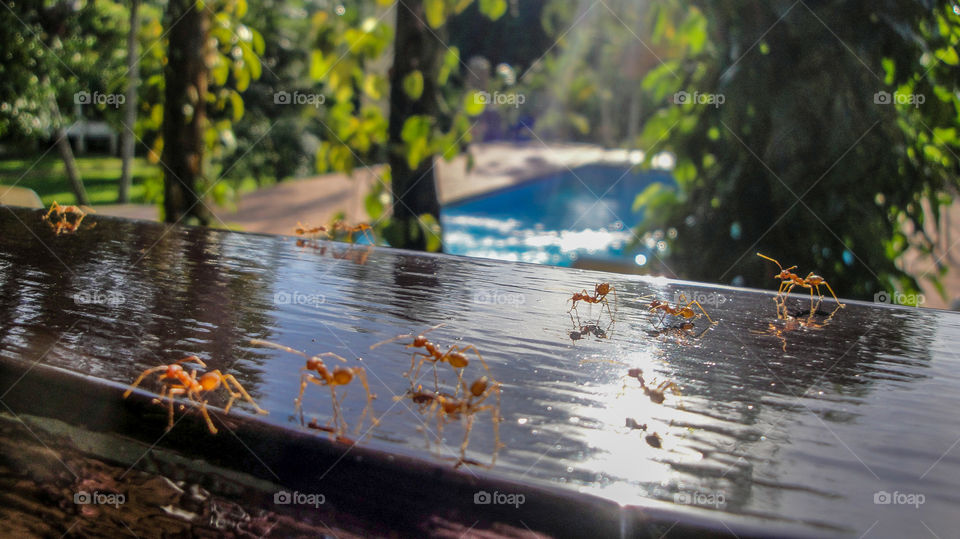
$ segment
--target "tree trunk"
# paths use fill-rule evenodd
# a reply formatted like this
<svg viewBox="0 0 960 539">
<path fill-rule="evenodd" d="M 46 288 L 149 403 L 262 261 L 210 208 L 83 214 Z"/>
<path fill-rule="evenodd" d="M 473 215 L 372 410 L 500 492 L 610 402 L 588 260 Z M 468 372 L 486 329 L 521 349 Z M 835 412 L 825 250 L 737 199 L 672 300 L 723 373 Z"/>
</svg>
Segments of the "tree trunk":
<svg viewBox="0 0 960 539">
<path fill-rule="evenodd" d="M 62 126 L 55 129 L 56 145 L 65 166 L 66 173 L 79 205 L 89 205 L 90 203 L 84 186 L 67 136 L 66 129 Z"/>
<path fill-rule="evenodd" d="M 426 115 L 433 118 L 438 118 L 437 95 L 438 91 L 436 79 L 439 67 L 441 44 L 436 35 L 443 37 L 442 29 L 428 29 L 422 0 L 401 0 L 397 5 L 397 16 L 394 49 L 394 62 L 390 73 L 389 160 L 394 198 L 393 217 L 398 226 L 403 244 L 395 246 L 423 250 L 426 246 L 425 234 L 413 235 L 410 229 L 419 229 L 415 225 L 419 215 L 428 213 L 439 219 L 439 206 L 433 169 L 434 156 L 426 157 L 414 171 L 409 168 L 405 153 L 399 149 L 404 145 L 401 135 L 404 121 L 412 115 Z M 416 100 L 412 100 L 404 91 L 402 83 L 407 74 L 420 69 L 424 79 L 423 94 Z"/>
<path fill-rule="evenodd" d="M 137 100 L 137 89 L 139 82 L 139 67 L 136 43 L 137 32 L 139 25 L 138 11 L 140 0 L 131 0 L 130 9 L 130 28 L 127 38 L 127 84 L 124 117 L 124 127 L 121 138 L 122 171 L 118 191 L 118 203 L 129 203 L 129 192 L 132 182 L 132 170 L 134 155 L 134 125 L 136 120 Z"/>
<path fill-rule="evenodd" d="M 207 92 L 208 68 L 206 64 L 209 18 L 206 10 L 190 0 L 169 0 L 165 20 L 169 40 L 167 64 L 164 71 L 165 81 L 165 100 L 163 124 L 164 204 L 165 221 L 178 222 L 186 217 L 191 224 L 209 225 L 211 214 L 203 202 L 200 181 L 203 177 L 204 149 L 204 132 L 206 127 L 205 98 Z"/>
<path fill-rule="evenodd" d="M 55 145 L 64 163 L 66 174 L 79 205 L 89 205 L 90 203 L 77 166 L 72 149 L 70 145 L 63 119 L 58 104 L 55 99 L 52 99 L 50 104 L 55 122 L 56 128 L 54 132 L 55 140 Z"/>
</svg>

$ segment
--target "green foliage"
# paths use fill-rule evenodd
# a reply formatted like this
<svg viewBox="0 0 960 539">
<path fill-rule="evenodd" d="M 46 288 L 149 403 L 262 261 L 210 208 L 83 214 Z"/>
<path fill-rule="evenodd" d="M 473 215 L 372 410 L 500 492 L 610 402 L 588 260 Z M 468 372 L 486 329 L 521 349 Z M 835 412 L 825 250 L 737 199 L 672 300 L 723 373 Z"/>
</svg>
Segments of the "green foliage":
<svg viewBox="0 0 960 539">
<path fill-rule="evenodd" d="M 55 201 L 64 205 L 78 204 L 74 193 L 67 179 L 63 161 L 51 152 L 38 160 L 34 157 L 26 159 L 11 159 L 0 161 L 0 185 L 11 185 L 16 181 L 18 186 L 34 190 L 41 198 L 44 204 L 48 205 Z M 91 204 L 112 204 L 116 202 L 121 159 L 112 157 L 77 157 L 76 163 L 84 182 Z M 132 203 L 149 203 L 158 201 L 158 196 L 162 196 L 162 172 L 160 168 L 138 157 L 133 163 L 133 180 L 130 194 Z M 154 187 L 159 187 L 159 191 L 153 192 Z"/>
<path fill-rule="evenodd" d="M 870 299 L 879 290 L 916 290 L 917 280 L 901 271 L 898 260 L 911 245 L 929 254 L 933 244 L 923 231 L 928 216 L 937 222 L 945 193 L 956 189 L 960 146 L 956 133 L 960 76 L 955 68 L 960 22 L 950 3 L 938 1 L 936 11 L 927 10 L 919 3 L 833 2 L 793 5 L 781 2 L 704 2 L 693 0 L 672 6 L 657 4 L 650 12 L 655 44 L 676 52 L 645 76 L 641 88 L 660 101 L 648 116 L 636 145 L 676 153 L 678 192 L 672 197 L 652 188 L 639 196 L 635 204 L 645 210 L 645 222 L 638 232 L 646 236 L 674 226 L 679 232 L 662 255 L 662 270 L 676 269 L 683 277 L 767 287 L 774 268 L 754 255 L 759 250 L 805 272 L 814 271 L 826 277 L 840 296 Z"/>
</svg>

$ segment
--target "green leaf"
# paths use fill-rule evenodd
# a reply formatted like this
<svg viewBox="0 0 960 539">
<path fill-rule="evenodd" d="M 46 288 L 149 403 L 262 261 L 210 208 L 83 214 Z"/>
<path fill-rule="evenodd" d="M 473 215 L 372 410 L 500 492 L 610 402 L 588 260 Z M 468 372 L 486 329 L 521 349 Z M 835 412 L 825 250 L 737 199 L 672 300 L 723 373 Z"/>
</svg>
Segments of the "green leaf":
<svg viewBox="0 0 960 539">
<path fill-rule="evenodd" d="M 438 73 L 438 82 L 441 86 L 446 85 L 448 79 L 451 72 L 459 66 L 460 58 L 458 47 L 453 46 L 448 49 L 445 55 L 441 66 Z"/>
<path fill-rule="evenodd" d="M 424 80 L 422 72 L 419 70 L 414 70 L 405 76 L 402 82 L 403 88 L 408 97 L 415 101 L 421 97 L 424 87 Z"/>
<path fill-rule="evenodd" d="M 507 4 L 506 0 L 479 0 L 479 11 L 491 20 L 497 20 L 507 11 Z"/>
<path fill-rule="evenodd" d="M 238 92 L 234 91 L 230 91 L 229 96 L 233 113 L 232 117 L 234 122 L 239 121 L 242 117 L 244 113 L 244 103 L 242 98 Z"/>
<path fill-rule="evenodd" d="M 438 28 L 444 24 L 446 19 L 445 10 L 445 0 L 424 0 L 424 6 L 426 18 L 429 25 L 434 28 Z"/>
<path fill-rule="evenodd" d="M 473 92 L 468 92 L 464 97 L 464 110 L 468 116 L 476 116 L 480 114 L 484 111 L 486 100 L 485 92 L 475 91 Z"/>
<path fill-rule="evenodd" d="M 323 79 L 328 74 L 329 68 L 329 62 L 325 61 L 322 51 L 315 49 L 311 51 L 310 60 L 309 75 L 312 80 L 318 81 Z"/>
<path fill-rule="evenodd" d="M 438 252 L 442 246 L 442 231 L 439 223 L 433 215 L 428 213 L 420 214 L 417 222 L 425 239 L 426 247 L 426 251 L 431 252 Z"/>
</svg>

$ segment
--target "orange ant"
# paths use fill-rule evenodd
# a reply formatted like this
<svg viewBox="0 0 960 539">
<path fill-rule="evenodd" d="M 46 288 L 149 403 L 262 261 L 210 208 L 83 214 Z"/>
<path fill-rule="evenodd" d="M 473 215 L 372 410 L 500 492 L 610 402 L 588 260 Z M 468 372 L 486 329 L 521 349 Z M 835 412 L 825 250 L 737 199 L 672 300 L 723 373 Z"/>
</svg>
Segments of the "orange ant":
<svg viewBox="0 0 960 539">
<path fill-rule="evenodd" d="M 658 300 L 652 301 L 649 305 L 649 312 L 661 311 L 660 324 L 662 325 L 666 315 L 679 316 L 687 320 L 701 316 L 697 313 L 690 306 L 696 305 L 711 324 L 718 324 L 710 318 L 709 315 L 697 300 L 693 300 L 681 307 L 680 305 L 687 301 L 685 295 L 680 293 L 676 307 L 671 307 L 669 303 Z"/>
<path fill-rule="evenodd" d="M 805 311 L 800 311 L 793 315 L 785 312 L 782 317 L 778 316 L 777 323 L 769 323 L 767 331 L 751 330 L 752 333 L 759 335 L 770 335 L 780 340 L 782 349 L 785 353 L 787 344 L 785 334 L 802 327 L 804 328 L 821 329 L 825 327 L 832 319 L 841 306 L 835 307 L 833 311 L 828 314 L 819 310 L 820 302 L 818 301 L 815 307 L 809 310 L 809 314 Z M 818 314 L 827 316 L 821 321 L 815 321 L 814 316 Z M 778 324 L 782 322 L 782 327 Z"/>
<path fill-rule="evenodd" d="M 223 374 L 219 369 L 205 373 L 197 380 L 197 369 L 192 369 L 189 376 L 182 364 L 189 362 L 196 363 L 206 369 L 206 364 L 196 356 L 190 356 L 171 364 L 145 369 L 131 386 L 124 392 L 123 397 L 127 398 L 138 385 L 149 375 L 160 372 L 158 379 L 165 384 L 156 402 L 161 402 L 166 396 L 169 408 L 167 432 L 174 426 L 173 417 L 174 413 L 173 398 L 178 395 L 186 395 L 187 398 L 200 405 L 201 412 L 211 433 L 218 433 L 207 411 L 207 400 L 200 400 L 200 393 L 213 391 L 222 385 L 223 389 L 229 393 L 230 398 L 223 411 L 227 415 L 236 398 L 242 397 L 252 405 L 257 413 L 267 414 L 268 412 L 260 408 L 233 375 Z M 236 388 L 236 392 L 231 389 L 231 384 Z"/>
<path fill-rule="evenodd" d="M 308 225 L 304 225 L 298 221 L 297 226 L 294 230 L 297 236 L 306 236 L 315 237 L 320 234 L 329 237 L 329 233 L 327 232 L 327 228 L 323 226 L 311 227 Z"/>
<path fill-rule="evenodd" d="M 53 229 L 56 235 L 63 233 L 72 233 L 76 232 L 87 213 L 83 211 L 80 207 L 71 205 L 67 206 L 60 206 L 55 200 L 49 210 L 42 218 L 42 220 L 48 222 Z M 92 208 L 86 208 L 92 212 Z M 67 216 L 72 216 L 72 219 Z"/>
<path fill-rule="evenodd" d="M 346 395 L 346 389 L 338 400 L 335 389 L 339 386 L 346 386 L 352 382 L 354 378 L 359 379 L 366 393 L 367 402 L 355 431 L 358 433 L 369 411 L 375 395 L 371 394 L 364 367 L 335 367 L 332 371 L 326 367 L 321 358 L 328 357 L 336 359 L 342 362 L 348 362 L 345 358 L 332 352 L 326 352 L 312 356 L 284 345 L 258 339 L 251 339 L 251 344 L 269 347 L 306 357 L 306 364 L 301 370 L 301 382 L 298 395 L 295 400 L 295 408 L 303 425 L 302 399 L 306 388 L 309 383 L 321 386 L 326 386 L 330 389 L 333 412 L 333 420 L 338 436 L 347 430 L 347 425 L 342 415 L 341 404 Z M 371 415 L 371 422 L 375 426 L 379 421 Z"/>
<path fill-rule="evenodd" d="M 608 301 L 605 296 L 613 292 L 615 306 L 617 302 L 616 289 L 610 284 L 605 282 L 596 284 L 594 293 L 592 297 L 585 288 L 580 292 L 575 292 L 567 302 L 572 302 L 572 306 L 568 312 L 576 310 L 577 302 L 582 301 L 591 304 L 595 304 L 602 303 L 607 309 L 609 314 L 611 312 Z"/>
<path fill-rule="evenodd" d="M 373 228 L 368 224 L 364 223 L 360 223 L 354 226 L 348 225 L 342 220 L 337 220 L 332 223 L 331 228 L 335 231 L 340 231 L 347 234 L 347 243 L 353 243 L 353 235 L 359 231 L 368 241 L 372 245 L 377 244 L 372 236 Z"/>
<path fill-rule="evenodd" d="M 438 424 L 438 440 L 443 429 L 444 422 L 449 418 L 453 419 L 462 418 L 465 422 L 464 438 L 460 447 L 460 457 L 455 467 L 474 462 L 465 458 L 473 423 L 476 415 L 485 411 L 490 411 L 495 440 L 494 451 L 492 457 L 491 466 L 495 465 L 498 451 L 501 446 L 499 435 L 500 409 L 500 384 L 484 376 L 476 380 L 468 386 L 464 381 L 463 385 L 467 398 L 460 399 L 446 393 L 434 392 L 424 392 L 421 385 L 415 390 L 409 390 L 405 396 L 409 398 L 421 407 L 421 412 L 425 409 L 430 412 L 436 411 Z M 496 405 L 483 404 L 492 394 L 496 394 Z M 401 399 L 405 397 L 399 396 L 394 399 Z"/>
<path fill-rule="evenodd" d="M 757 256 L 773 262 L 780 268 L 780 272 L 773 277 L 781 280 L 776 300 L 778 304 L 778 318 L 787 318 L 786 307 L 786 298 L 795 286 L 799 286 L 803 288 L 809 289 L 811 300 L 811 310 L 813 310 L 813 294 L 815 289 L 821 301 L 823 297 L 819 287 L 822 285 L 826 286 L 833 297 L 840 307 L 846 307 L 839 300 L 830 286 L 824 278 L 811 272 L 804 279 L 791 271 L 798 267 L 795 265 L 785 269 L 777 260 L 757 252 Z"/>
<path fill-rule="evenodd" d="M 470 350 L 474 352 L 486 371 L 489 372 L 489 368 L 476 347 L 472 345 L 459 346 L 453 345 L 445 352 L 441 352 L 439 347 L 426 338 L 425 334 L 446 324 L 440 323 L 415 336 L 411 334 L 404 334 L 382 341 L 371 346 L 370 349 L 374 349 L 382 345 L 402 339 L 414 337 L 412 341 L 405 348 L 422 348 L 424 352 L 414 351 L 411 357 L 411 363 L 410 370 L 403 375 L 408 377 L 412 382 L 418 378 L 419 372 L 424 362 L 429 360 L 433 365 L 435 380 L 435 389 L 439 391 L 439 378 L 437 370 L 437 363 L 447 363 L 456 370 L 458 375 L 457 391 L 459 395 L 459 387 L 462 382 L 462 372 L 469 364 L 468 356 L 464 352 Z M 419 362 L 416 361 L 419 356 Z"/>
<path fill-rule="evenodd" d="M 676 383 L 668 381 L 662 382 L 655 387 L 648 386 L 644 378 L 642 369 L 636 368 L 631 368 L 628 372 L 627 376 L 638 380 L 645 395 L 649 397 L 651 401 L 657 404 L 662 404 L 665 399 L 665 393 L 668 389 L 676 395 L 680 395 L 680 388 Z M 655 383 L 655 380 L 650 382 Z"/>
</svg>

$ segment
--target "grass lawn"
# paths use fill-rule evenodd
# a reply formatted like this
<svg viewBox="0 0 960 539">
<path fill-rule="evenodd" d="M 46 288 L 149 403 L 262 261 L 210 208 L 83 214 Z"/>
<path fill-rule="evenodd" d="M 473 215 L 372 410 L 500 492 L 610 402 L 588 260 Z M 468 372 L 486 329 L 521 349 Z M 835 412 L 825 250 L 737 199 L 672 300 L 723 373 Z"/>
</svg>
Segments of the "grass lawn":
<svg viewBox="0 0 960 539">
<path fill-rule="evenodd" d="M 50 152 L 37 163 L 36 156 L 20 159 L 12 159 L 0 160 L 0 185 L 25 187 L 35 190 L 46 206 L 55 200 L 61 204 L 78 204 L 66 176 L 63 162 L 55 152 Z M 117 192 L 122 160 L 117 157 L 77 157 L 76 161 L 91 204 L 117 204 Z M 162 171 L 158 165 L 152 164 L 143 158 L 135 158 L 133 169 L 133 178 L 130 194 L 130 203 L 150 203 L 146 198 L 145 182 L 150 179 L 154 185 L 162 179 Z"/>
</svg>

